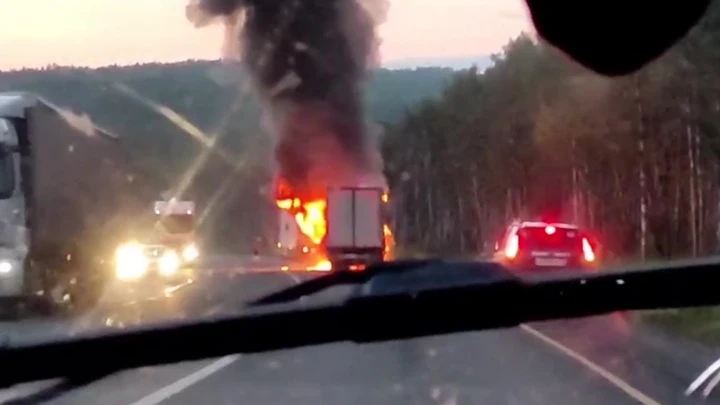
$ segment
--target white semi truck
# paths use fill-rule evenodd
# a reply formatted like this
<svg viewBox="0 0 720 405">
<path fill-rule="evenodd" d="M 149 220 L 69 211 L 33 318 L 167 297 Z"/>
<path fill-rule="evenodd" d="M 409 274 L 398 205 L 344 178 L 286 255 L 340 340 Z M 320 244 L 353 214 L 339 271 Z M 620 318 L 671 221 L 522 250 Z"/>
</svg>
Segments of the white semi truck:
<svg viewBox="0 0 720 405">
<path fill-rule="evenodd" d="M 24 308 L 31 304 L 43 304 L 35 308 L 54 309 L 88 308 L 98 299 L 108 276 L 112 276 L 112 264 L 115 250 L 125 235 L 137 202 L 133 198 L 135 177 L 116 137 L 89 122 L 32 94 L 12 92 L 0 94 L 0 293 L 1 309 L 13 311 Z"/>
</svg>

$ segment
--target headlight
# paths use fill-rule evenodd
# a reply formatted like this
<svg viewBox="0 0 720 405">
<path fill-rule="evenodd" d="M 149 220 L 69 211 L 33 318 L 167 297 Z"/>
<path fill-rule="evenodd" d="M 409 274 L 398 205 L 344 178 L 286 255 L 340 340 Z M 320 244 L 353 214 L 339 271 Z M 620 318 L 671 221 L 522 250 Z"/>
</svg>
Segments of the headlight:
<svg viewBox="0 0 720 405">
<path fill-rule="evenodd" d="M 148 266 L 148 261 L 141 246 L 136 244 L 131 243 L 119 247 L 116 252 L 116 275 L 118 279 L 125 280 L 132 280 L 140 278 L 146 274 Z"/>
<path fill-rule="evenodd" d="M 167 276 L 175 274 L 178 270 L 180 266 L 180 259 L 175 251 L 166 251 L 163 255 L 159 260 L 158 265 L 160 273 Z"/>
<path fill-rule="evenodd" d="M 185 247 L 182 252 L 182 256 L 184 261 L 190 262 L 196 260 L 199 256 L 199 251 L 195 244 L 190 244 Z"/>
<path fill-rule="evenodd" d="M 0 275 L 3 275 L 8 274 L 12 271 L 13 267 L 12 263 L 8 261 L 0 261 Z"/>
</svg>

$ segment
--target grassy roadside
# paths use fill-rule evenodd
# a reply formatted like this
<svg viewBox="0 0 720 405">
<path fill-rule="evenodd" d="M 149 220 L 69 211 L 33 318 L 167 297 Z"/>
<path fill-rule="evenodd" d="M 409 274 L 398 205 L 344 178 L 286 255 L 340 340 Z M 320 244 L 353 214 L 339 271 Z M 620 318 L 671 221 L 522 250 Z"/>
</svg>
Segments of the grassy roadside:
<svg viewBox="0 0 720 405">
<path fill-rule="evenodd" d="M 643 323 L 660 328 L 670 333 L 701 342 L 714 345 L 720 344 L 720 306 L 712 306 L 714 307 L 692 308 L 646 311 L 639 311 L 634 314 L 635 319 Z"/>
<path fill-rule="evenodd" d="M 633 312 L 633 320 L 651 326 L 659 328 L 669 333 L 700 342 L 713 345 L 720 345 L 720 306 L 707 307 L 638 311 Z M 608 264 L 608 271 L 612 271 L 635 266 L 651 267 L 655 264 L 660 265 L 666 264 L 667 260 L 650 260 L 643 262 L 635 260 L 618 260 Z"/>
<path fill-rule="evenodd" d="M 711 307 L 634 311 L 632 315 L 633 321 L 660 329 L 670 334 L 707 344 L 716 345 L 720 344 L 720 306 Z M 643 262 L 636 259 L 616 259 L 605 262 L 604 271 L 622 271 L 626 269 L 635 267 L 650 268 L 656 265 L 661 266 L 668 263 L 667 260 L 660 259 L 656 260 L 647 260 Z"/>
</svg>

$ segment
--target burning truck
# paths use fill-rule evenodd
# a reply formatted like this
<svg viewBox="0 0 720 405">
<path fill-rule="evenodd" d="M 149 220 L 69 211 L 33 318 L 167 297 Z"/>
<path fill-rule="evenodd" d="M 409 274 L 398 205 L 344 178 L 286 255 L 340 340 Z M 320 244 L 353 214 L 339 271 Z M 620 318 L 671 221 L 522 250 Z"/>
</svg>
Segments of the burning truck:
<svg viewBox="0 0 720 405">
<path fill-rule="evenodd" d="M 281 211 L 280 248 L 288 254 L 300 257 L 313 268 L 321 269 L 361 267 L 390 257 L 393 243 L 388 221 L 389 216 L 382 158 L 378 146 L 380 132 L 369 126 L 363 108 L 362 86 L 371 67 L 379 65 L 379 40 L 375 29 L 385 20 L 389 7 L 388 0 L 304 0 L 282 1 L 248 0 L 190 0 L 185 15 L 198 28 L 217 22 L 225 25 L 225 49 L 227 57 L 241 60 L 244 74 L 248 74 L 266 109 L 267 134 L 272 137 L 277 183 L 275 201 Z"/>
<path fill-rule="evenodd" d="M 359 270 L 371 264 L 388 260 L 392 258 L 394 242 L 389 225 L 390 216 L 387 191 L 379 187 L 329 187 L 323 196 L 305 201 L 291 194 L 289 188 L 281 186 L 276 201 L 279 209 L 280 227 L 278 247 L 287 255 L 302 263 L 310 270 Z"/>
</svg>

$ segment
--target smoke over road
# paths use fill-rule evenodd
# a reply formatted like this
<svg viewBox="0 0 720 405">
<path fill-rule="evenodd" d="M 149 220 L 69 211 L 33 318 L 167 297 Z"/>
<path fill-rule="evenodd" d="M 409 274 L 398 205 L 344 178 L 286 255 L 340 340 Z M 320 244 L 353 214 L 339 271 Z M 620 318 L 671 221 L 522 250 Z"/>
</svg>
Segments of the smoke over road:
<svg viewBox="0 0 720 405">
<path fill-rule="evenodd" d="M 367 69 L 378 61 L 378 42 L 375 31 L 378 24 L 383 22 L 387 9 L 387 0 L 195 0 L 187 7 L 187 16 L 198 27 L 220 20 L 226 27 L 226 52 L 239 55 L 254 79 L 271 110 L 277 138 L 275 153 L 280 175 L 300 198 L 311 198 L 324 191 L 328 185 L 341 184 L 384 185 L 381 159 L 365 124 L 362 106 L 361 87 Z"/>
</svg>

